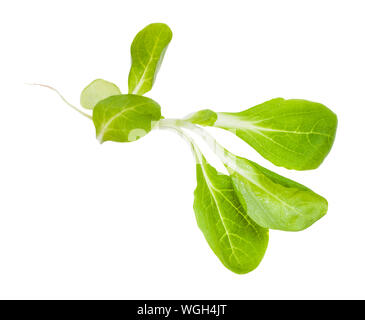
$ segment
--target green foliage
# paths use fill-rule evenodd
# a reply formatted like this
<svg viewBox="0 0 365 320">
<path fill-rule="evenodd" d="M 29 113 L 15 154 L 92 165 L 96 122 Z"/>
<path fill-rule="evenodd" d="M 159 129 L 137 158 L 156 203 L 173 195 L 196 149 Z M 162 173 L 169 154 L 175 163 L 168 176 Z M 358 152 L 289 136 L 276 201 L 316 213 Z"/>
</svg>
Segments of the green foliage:
<svg viewBox="0 0 365 320">
<path fill-rule="evenodd" d="M 188 117 L 186 120 L 192 123 L 204 126 L 213 126 L 217 119 L 217 113 L 216 113 L 213 111 L 208 109 L 204 109 L 197 112 Z"/>
<path fill-rule="evenodd" d="M 128 142 L 137 140 L 150 132 L 153 127 L 161 117 L 161 113 L 160 106 L 153 100 L 142 96 L 127 94 L 129 95 L 122 95 L 112 96 L 101 101 L 95 106 L 93 113 L 93 120 L 96 130 L 96 134 L 97 138 L 101 143 L 108 140 L 118 142 Z"/>
<path fill-rule="evenodd" d="M 105 141 L 128 142 L 137 140 L 155 128 L 175 130 L 191 145 L 196 161 L 197 185 L 194 194 L 194 209 L 198 225 L 212 250 L 224 265 L 233 272 L 241 274 L 249 272 L 256 268 L 264 256 L 268 243 L 268 229 L 291 231 L 299 231 L 307 228 L 327 213 L 327 202 L 324 198 L 302 185 L 268 170 L 249 160 L 236 156 L 221 146 L 202 126 L 210 126 L 231 131 L 250 145 L 265 158 L 276 165 L 291 169 L 302 170 L 315 169 L 322 163 L 332 147 L 335 137 L 337 125 L 337 117 L 333 112 L 322 104 L 303 100 L 286 100 L 279 98 L 271 100 L 239 113 L 215 112 L 208 109 L 198 111 L 182 119 L 164 119 L 161 115 L 161 109 L 158 103 L 141 95 L 151 90 L 165 53 L 172 38 L 172 32 L 166 24 L 155 23 L 149 25 L 137 34 L 131 46 L 132 64 L 128 80 L 129 94 L 122 94 L 117 86 L 104 80 L 98 79 L 89 84 L 82 92 L 80 102 L 84 108 L 92 110 L 92 116 L 71 104 L 54 88 L 44 85 L 58 93 L 67 104 L 81 114 L 92 119 L 95 126 L 97 138 L 101 143 Z M 229 175 L 219 173 L 208 162 L 187 131 L 191 131 L 201 136 L 224 164 Z"/>
<path fill-rule="evenodd" d="M 282 166 L 288 169 L 302 170 L 315 169 L 321 164 L 329 152 L 334 142 L 337 126 L 337 116 L 329 109 L 321 104 L 304 100 L 285 100 L 281 98 L 276 98 L 239 113 L 218 113 L 218 118 L 214 126 L 228 130 L 234 133 L 249 144 L 266 159 L 278 166 Z"/>
<path fill-rule="evenodd" d="M 96 79 L 87 86 L 83 90 L 80 97 L 80 102 L 81 106 L 87 109 L 93 109 L 98 102 L 108 97 L 121 94 L 119 88 L 114 84 L 110 82 L 106 81 L 102 79 Z"/>
<path fill-rule="evenodd" d="M 214 252 L 225 266 L 232 271 L 240 274 L 249 272 L 256 268 L 262 259 L 266 250 L 269 238 L 268 234 L 268 230 L 261 227 L 251 220 L 240 203 L 238 199 L 231 180 L 229 176 L 217 172 L 215 168 L 208 164 L 202 155 L 201 160 L 196 166 L 197 174 L 197 186 L 194 195 L 194 208 L 197 221 L 199 227 L 203 233 L 209 245 Z"/>
<path fill-rule="evenodd" d="M 170 29 L 166 24 L 159 23 L 155 23 L 147 26 L 137 34 L 132 43 L 131 48 L 132 65 L 130 71 L 128 81 L 129 89 L 129 93 L 138 94 L 142 95 L 151 90 L 168 46 L 172 38 L 172 33 Z"/>
<path fill-rule="evenodd" d="M 250 217 L 259 225 L 266 228 L 288 231 L 299 231 L 307 228 L 327 213 L 327 201 L 325 199 L 304 186 L 291 180 L 281 176 L 253 162 L 246 159 L 235 156 L 227 166 L 229 172 L 239 199 Z"/>
</svg>

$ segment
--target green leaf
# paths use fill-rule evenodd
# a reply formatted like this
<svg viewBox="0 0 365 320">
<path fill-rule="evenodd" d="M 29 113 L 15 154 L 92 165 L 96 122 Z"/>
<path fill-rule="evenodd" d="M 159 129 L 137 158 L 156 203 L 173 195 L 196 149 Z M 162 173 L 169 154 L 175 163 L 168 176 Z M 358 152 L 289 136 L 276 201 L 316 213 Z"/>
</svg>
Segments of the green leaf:
<svg viewBox="0 0 365 320">
<path fill-rule="evenodd" d="M 108 97 L 115 95 L 120 95 L 121 93 L 118 87 L 114 84 L 110 82 L 106 81 L 102 79 L 96 79 L 87 86 L 83 90 L 80 97 L 80 102 L 82 106 L 87 109 L 93 109 L 98 102 Z"/>
<path fill-rule="evenodd" d="M 231 155 L 230 159 L 226 166 L 231 176 L 238 198 L 250 217 L 259 225 L 266 228 L 288 231 L 299 231 L 307 228 L 326 214 L 328 205 L 326 199 L 315 193 L 306 187 L 302 185 L 268 170 L 253 162 L 246 159 Z"/>
<path fill-rule="evenodd" d="M 217 113 L 214 112 L 214 111 L 207 109 L 203 109 L 205 110 L 201 110 L 195 113 L 190 116 L 188 116 L 185 120 L 190 122 L 196 124 L 204 126 L 213 126 L 217 119 Z"/>
<path fill-rule="evenodd" d="M 265 158 L 278 166 L 282 166 L 288 169 L 304 170 L 315 169 L 321 164 L 329 152 L 333 144 L 335 137 L 337 125 L 337 116 L 329 109 L 321 104 L 303 100 L 285 100 L 281 98 L 277 98 L 264 103 L 239 113 L 218 113 L 218 118 L 214 126 L 228 130 L 234 133 L 249 144 Z"/>
<path fill-rule="evenodd" d="M 105 141 L 128 142 L 137 140 L 147 134 L 161 118 L 161 113 L 159 104 L 148 98 L 140 96 L 128 94 L 129 95 L 120 95 L 112 96 L 101 101 L 96 105 L 93 111 L 93 120 L 96 130 L 96 134 L 97 138 L 101 143 Z"/>
<path fill-rule="evenodd" d="M 211 166 L 206 161 L 203 155 L 197 165 L 197 186 L 194 195 L 194 208 L 197 221 L 199 227 L 203 233 L 209 245 L 214 252 L 225 266 L 232 271 L 239 274 L 247 273 L 255 269 L 259 264 L 263 257 L 267 247 L 268 241 L 268 230 L 260 227 L 253 221 L 248 216 L 238 199 L 229 176 L 219 173 Z"/>
<path fill-rule="evenodd" d="M 166 24 L 160 23 L 154 23 L 149 25 L 139 32 L 134 39 L 131 46 L 131 51 L 132 63 L 129 75 L 128 83 L 129 87 L 129 93 L 141 95 L 151 90 L 168 46 L 172 38 L 172 32 Z"/>
</svg>

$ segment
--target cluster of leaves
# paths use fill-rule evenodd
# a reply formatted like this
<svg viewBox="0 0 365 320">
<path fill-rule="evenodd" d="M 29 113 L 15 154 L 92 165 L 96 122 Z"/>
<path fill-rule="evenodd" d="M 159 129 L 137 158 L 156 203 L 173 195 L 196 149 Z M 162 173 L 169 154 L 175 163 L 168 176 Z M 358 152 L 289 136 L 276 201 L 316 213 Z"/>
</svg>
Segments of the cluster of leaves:
<svg viewBox="0 0 365 320">
<path fill-rule="evenodd" d="M 172 38 L 172 32 L 167 25 L 159 23 L 149 25 L 139 32 L 133 41 L 131 48 L 132 63 L 128 79 L 129 93 L 124 95 L 115 84 L 101 79 L 92 82 L 81 92 L 81 105 L 85 108 L 91 110 L 97 138 L 101 142 L 107 141 L 128 142 L 139 139 L 155 128 L 174 130 L 187 140 L 191 146 L 196 160 L 197 185 L 194 195 L 194 209 L 198 225 L 211 248 L 224 265 L 232 271 L 240 274 L 249 272 L 256 268 L 262 259 L 267 248 L 269 236 L 268 230 L 299 231 L 307 228 L 327 213 L 327 200 L 305 186 L 277 174 L 247 159 L 236 156 L 221 146 L 217 142 L 203 127 L 209 126 L 230 131 L 250 145 L 266 159 L 277 165 L 288 169 L 303 170 L 315 169 L 321 164 L 333 145 L 337 126 L 337 117 L 333 112 L 322 104 L 303 100 L 288 100 L 277 98 L 263 103 L 238 113 L 216 112 L 207 109 L 198 111 L 182 119 L 164 119 L 161 115 L 161 109 L 158 103 L 144 96 L 152 87 L 167 48 Z M 209 164 L 189 132 L 193 132 L 201 136 L 224 163 L 228 174 L 221 173 Z"/>
</svg>

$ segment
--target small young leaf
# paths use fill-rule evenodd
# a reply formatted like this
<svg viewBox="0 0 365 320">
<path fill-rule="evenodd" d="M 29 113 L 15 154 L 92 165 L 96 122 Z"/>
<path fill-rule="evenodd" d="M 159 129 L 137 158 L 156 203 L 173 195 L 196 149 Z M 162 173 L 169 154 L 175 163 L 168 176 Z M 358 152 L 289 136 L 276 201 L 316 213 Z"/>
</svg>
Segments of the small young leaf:
<svg viewBox="0 0 365 320">
<path fill-rule="evenodd" d="M 225 163 L 231 176 L 238 198 L 250 217 L 259 225 L 266 228 L 287 231 L 299 231 L 307 228 L 327 213 L 327 200 L 302 185 L 268 170 L 253 162 L 246 159 L 231 155 L 229 163 Z"/>
<path fill-rule="evenodd" d="M 158 72 L 168 45 L 172 38 L 172 32 L 166 24 L 160 23 L 155 23 L 149 25 L 140 31 L 133 40 L 131 47 L 131 51 L 132 63 L 128 79 L 129 93 L 141 95 L 151 90 Z"/>
<path fill-rule="evenodd" d="M 213 111 L 208 109 L 204 109 L 194 113 L 192 115 L 185 119 L 185 120 L 190 122 L 196 124 L 204 126 L 213 126 L 217 119 L 217 113 L 216 113 Z"/>
<path fill-rule="evenodd" d="M 329 109 L 321 104 L 303 100 L 285 100 L 281 98 L 277 98 L 264 103 L 239 113 L 218 113 L 218 118 L 214 126 L 228 130 L 234 133 L 250 145 L 265 158 L 278 166 L 282 166 L 288 169 L 304 170 L 315 169 L 321 164 L 329 152 L 333 144 L 335 137 L 337 125 L 337 116 Z"/>
<path fill-rule="evenodd" d="M 262 259 L 266 250 L 268 242 L 268 230 L 258 226 L 255 222 L 250 219 L 239 201 L 234 190 L 230 177 L 219 173 L 211 166 L 206 162 L 205 158 L 201 154 L 201 161 L 197 165 L 197 186 L 194 195 L 194 209 L 198 225 L 211 248 L 225 266 L 232 271 L 239 274 L 247 273 L 255 269 Z"/>
<path fill-rule="evenodd" d="M 142 96 L 127 94 L 129 95 L 120 95 L 112 96 L 101 101 L 96 105 L 93 111 L 93 120 L 96 130 L 96 134 L 97 138 L 101 143 L 105 141 L 128 142 L 137 140 L 147 134 L 161 118 L 160 105 L 151 99 Z"/>
<path fill-rule="evenodd" d="M 80 102 L 82 106 L 87 109 L 93 109 L 98 102 L 108 97 L 121 94 L 119 88 L 114 84 L 110 82 L 106 81 L 102 79 L 96 79 L 87 86 L 83 90 L 80 97 Z"/>
</svg>

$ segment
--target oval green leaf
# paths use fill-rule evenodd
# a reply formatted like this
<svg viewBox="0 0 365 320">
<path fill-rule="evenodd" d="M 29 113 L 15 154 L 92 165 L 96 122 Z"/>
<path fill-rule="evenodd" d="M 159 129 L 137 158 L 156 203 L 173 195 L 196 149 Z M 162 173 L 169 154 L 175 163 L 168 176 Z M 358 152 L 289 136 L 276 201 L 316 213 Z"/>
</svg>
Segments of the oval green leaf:
<svg viewBox="0 0 365 320">
<path fill-rule="evenodd" d="M 194 209 L 198 225 L 205 237 L 210 247 L 224 265 L 230 270 L 236 273 L 241 274 L 247 273 L 255 269 L 259 264 L 263 257 L 267 247 L 269 237 L 268 230 L 258 226 L 255 222 L 250 219 L 237 197 L 230 177 L 220 173 L 206 162 L 205 158 L 201 155 L 200 163 L 197 164 L 197 186 L 194 195 Z"/>
<path fill-rule="evenodd" d="M 128 79 L 129 93 L 141 95 L 151 90 L 168 46 L 172 38 L 172 32 L 166 24 L 160 23 L 154 23 L 149 25 L 139 32 L 134 39 L 131 46 L 131 53 L 132 63 Z"/>
<path fill-rule="evenodd" d="M 112 96 L 101 101 L 96 105 L 93 111 L 93 120 L 96 130 L 96 134 L 97 138 L 101 143 L 105 141 L 125 142 L 129 142 L 137 140 L 147 134 L 161 118 L 161 110 L 159 104 L 151 99 L 140 96 L 128 94 L 129 95 L 120 95 Z"/>
<path fill-rule="evenodd" d="M 114 84 L 105 80 L 101 79 L 97 79 L 92 81 L 89 85 L 85 87 L 81 94 L 80 98 L 80 102 L 81 106 L 87 109 L 93 109 L 98 102 L 108 97 L 115 95 L 120 95 L 121 93 L 119 88 Z"/>
<path fill-rule="evenodd" d="M 299 231 L 307 228 L 326 214 L 328 207 L 327 200 L 306 187 L 296 182 L 279 175 L 249 160 L 231 155 L 229 161 L 226 166 L 231 176 L 238 198 L 250 217 L 259 225 L 265 228 L 287 231 Z"/>
<path fill-rule="evenodd" d="M 204 126 L 213 126 L 217 119 L 217 113 L 209 109 L 204 109 L 194 113 L 186 118 L 185 120 L 190 122 L 196 124 Z"/>
<path fill-rule="evenodd" d="M 274 164 L 288 169 L 303 170 L 308 170 L 317 168 L 323 161 L 329 152 L 334 142 L 337 126 L 337 116 L 329 109 L 320 103 L 316 103 L 304 100 L 286 100 L 281 98 L 277 98 L 264 103 L 239 113 L 218 113 L 218 119 L 213 126 L 231 131 L 250 145 L 265 158 Z"/>
</svg>

